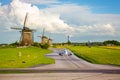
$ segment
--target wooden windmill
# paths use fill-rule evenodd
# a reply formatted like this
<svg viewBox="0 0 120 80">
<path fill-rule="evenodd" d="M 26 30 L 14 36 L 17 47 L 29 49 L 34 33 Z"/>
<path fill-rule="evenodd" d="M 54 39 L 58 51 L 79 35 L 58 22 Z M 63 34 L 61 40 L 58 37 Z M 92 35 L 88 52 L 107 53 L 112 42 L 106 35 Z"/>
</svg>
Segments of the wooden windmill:
<svg viewBox="0 0 120 80">
<path fill-rule="evenodd" d="M 12 28 L 10 29 L 20 30 L 21 34 L 20 41 L 19 40 L 20 46 L 29 46 L 33 45 L 33 32 L 36 30 L 31 29 L 27 27 L 26 28 L 26 23 L 28 15 L 28 14 L 27 12 L 25 18 L 23 28 L 10 27 Z"/>
<path fill-rule="evenodd" d="M 37 36 L 41 38 L 41 45 L 43 45 L 47 43 L 48 43 L 48 38 L 44 35 L 45 31 L 45 28 L 43 28 L 43 31 L 42 36 Z"/>
<path fill-rule="evenodd" d="M 48 42 L 49 46 L 53 46 L 52 41 L 51 37 L 50 39 L 50 34 L 49 37 Z"/>
</svg>

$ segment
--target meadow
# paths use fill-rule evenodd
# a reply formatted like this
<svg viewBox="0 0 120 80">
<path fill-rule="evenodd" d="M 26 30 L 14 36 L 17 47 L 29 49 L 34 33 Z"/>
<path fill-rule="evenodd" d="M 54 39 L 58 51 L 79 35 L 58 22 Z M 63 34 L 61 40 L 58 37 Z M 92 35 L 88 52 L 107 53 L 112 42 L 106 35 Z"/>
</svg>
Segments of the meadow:
<svg viewBox="0 0 120 80">
<path fill-rule="evenodd" d="M 34 66 L 42 64 L 42 65 L 45 64 L 52 64 L 54 63 L 54 59 L 49 58 L 44 55 L 50 53 L 53 51 L 48 50 L 35 47 L 29 47 L 27 48 L 0 48 L 0 68 L 25 68 Z"/>
<path fill-rule="evenodd" d="M 103 64 L 116 65 L 120 65 L 120 46 L 116 46 L 108 47 L 105 46 L 101 47 L 93 47 L 89 48 L 86 46 L 72 46 L 68 47 L 68 48 L 73 51 L 74 54 L 83 59 L 89 62 L 97 64 Z"/>
</svg>

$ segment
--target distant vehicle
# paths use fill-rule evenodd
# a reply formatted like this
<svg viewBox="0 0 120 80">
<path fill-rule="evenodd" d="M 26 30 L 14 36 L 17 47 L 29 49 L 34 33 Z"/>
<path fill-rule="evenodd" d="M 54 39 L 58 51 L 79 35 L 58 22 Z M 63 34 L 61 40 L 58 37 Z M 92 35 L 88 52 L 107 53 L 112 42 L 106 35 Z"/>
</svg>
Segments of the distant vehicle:
<svg viewBox="0 0 120 80">
<path fill-rule="evenodd" d="M 70 52 L 66 49 L 62 50 L 59 54 L 61 56 L 65 56 L 63 55 L 70 56 L 73 54 Z"/>
</svg>

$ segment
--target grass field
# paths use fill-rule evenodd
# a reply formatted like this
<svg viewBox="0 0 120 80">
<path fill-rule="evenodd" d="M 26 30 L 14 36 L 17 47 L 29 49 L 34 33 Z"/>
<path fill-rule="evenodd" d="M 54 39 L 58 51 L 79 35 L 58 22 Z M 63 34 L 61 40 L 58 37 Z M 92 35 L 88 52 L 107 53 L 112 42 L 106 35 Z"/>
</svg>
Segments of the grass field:
<svg viewBox="0 0 120 80">
<path fill-rule="evenodd" d="M 120 46 L 103 46 L 103 48 L 113 49 L 118 50 L 120 50 Z"/>
<path fill-rule="evenodd" d="M 104 47 L 106 46 L 102 47 L 95 47 L 89 48 L 86 46 L 70 46 L 72 47 L 67 47 L 74 52 L 76 56 L 77 55 L 79 57 L 84 59 L 92 63 L 103 64 L 118 65 L 120 65 L 120 46 L 114 47 Z"/>
<path fill-rule="evenodd" d="M 52 53 L 51 52 L 50 50 L 47 50 L 39 48 L 33 47 L 29 47 L 31 48 L 0 48 L 0 68 L 24 68 L 34 66 L 40 64 L 50 64 L 54 63 L 54 60 L 50 58 L 48 58 L 45 56 L 44 55 L 48 53 Z"/>
</svg>

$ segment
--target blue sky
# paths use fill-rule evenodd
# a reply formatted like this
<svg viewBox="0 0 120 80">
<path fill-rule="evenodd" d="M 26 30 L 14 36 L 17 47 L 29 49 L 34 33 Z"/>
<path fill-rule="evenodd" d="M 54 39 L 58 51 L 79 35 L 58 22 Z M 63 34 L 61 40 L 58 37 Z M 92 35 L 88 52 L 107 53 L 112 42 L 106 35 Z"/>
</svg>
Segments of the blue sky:
<svg viewBox="0 0 120 80">
<path fill-rule="evenodd" d="M 87 42 L 88 40 L 97 41 L 102 41 L 110 39 L 114 39 L 120 41 L 119 35 L 120 27 L 119 29 L 120 23 L 119 24 L 120 18 L 120 0 L 34 0 L 0 0 L 1 5 L 0 8 L 0 18 L 1 16 L 0 23 L 0 36 L 4 36 L 1 38 L 0 39 L 0 43 L 9 43 L 14 42 L 17 40 L 19 40 L 20 34 L 18 31 L 11 30 L 10 27 L 11 26 L 17 26 L 21 27 L 23 23 L 25 12 L 25 11 L 29 12 L 32 17 L 31 18 L 28 23 L 28 25 L 30 28 L 34 28 L 38 30 L 34 35 L 35 39 L 35 41 L 41 41 L 35 36 L 41 35 L 43 27 L 43 25 L 46 26 L 46 34 L 48 37 L 50 33 L 52 33 L 51 37 L 52 37 L 54 42 L 66 42 L 67 35 L 70 35 L 71 37 L 71 41 L 76 42 Z M 37 21 L 34 20 L 39 20 L 39 22 Z M 43 21 L 46 20 L 48 21 Z"/>
<path fill-rule="evenodd" d="M 59 0 L 60 2 L 65 3 L 73 3 L 79 5 L 87 6 L 91 7 L 91 11 L 95 13 L 101 13 L 106 14 L 107 13 L 116 14 L 120 14 L 120 0 Z"/>
<path fill-rule="evenodd" d="M 0 1 L 2 4 L 3 5 L 8 4 L 13 0 L 0 0 Z"/>
<path fill-rule="evenodd" d="M 92 11 L 96 13 L 112 13 L 119 14 L 120 12 L 120 8 L 118 7 L 120 7 L 119 3 L 120 5 L 120 0 L 71 0 L 74 1 L 72 2 L 77 1 L 75 2 L 81 5 L 87 5 L 93 7 Z"/>
<path fill-rule="evenodd" d="M 59 2 L 61 2 L 63 4 L 68 3 L 72 3 L 80 5 L 89 6 L 90 6 L 92 11 L 95 13 L 105 13 L 103 14 L 107 13 L 116 14 L 120 14 L 120 0 L 59 0 Z M 12 0 L 0 0 L 0 1 L 2 4 L 3 5 L 9 4 Z M 40 6 L 40 4 L 36 4 L 39 6 Z M 41 6 L 46 6 L 44 4 Z"/>
</svg>

